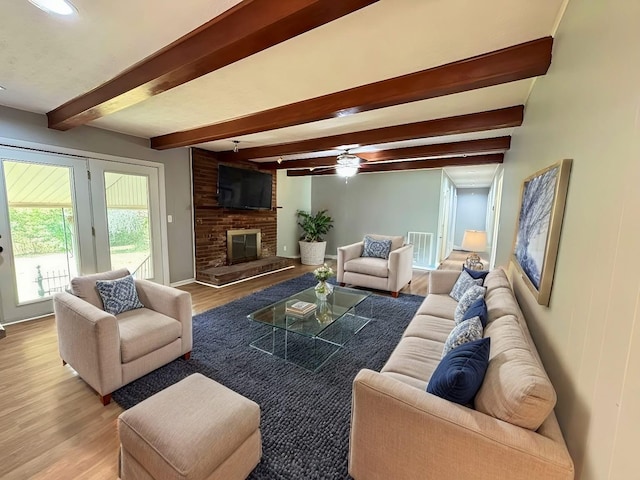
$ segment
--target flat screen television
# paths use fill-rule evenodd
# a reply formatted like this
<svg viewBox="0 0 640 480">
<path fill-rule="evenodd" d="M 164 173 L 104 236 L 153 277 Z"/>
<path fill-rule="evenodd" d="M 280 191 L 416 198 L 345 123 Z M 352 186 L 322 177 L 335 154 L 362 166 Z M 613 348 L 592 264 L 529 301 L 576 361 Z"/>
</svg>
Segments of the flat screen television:
<svg viewBox="0 0 640 480">
<path fill-rule="evenodd" d="M 261 172 L 254 170 L 236 168 L 224 165 L 219 165 L 218 170 L 218 202 L 220 206 L 235 209 L 272 209 L 272 174 Z"/>
</svg>

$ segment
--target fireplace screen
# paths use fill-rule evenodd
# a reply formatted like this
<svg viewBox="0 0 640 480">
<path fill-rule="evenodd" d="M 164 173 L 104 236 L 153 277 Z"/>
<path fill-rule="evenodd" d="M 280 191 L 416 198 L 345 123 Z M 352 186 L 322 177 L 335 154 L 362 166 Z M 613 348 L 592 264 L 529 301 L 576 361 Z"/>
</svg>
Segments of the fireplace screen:
<svg viewBox="0 0 640 480">
<path fill-rule="evenodd" d="M 254 260 L 260 258 L 261 246 L 261 234 L 259 229 L 244 229 L 240 230 L 227 230 L 227 256 L 228 264 L 234 264 Z"/>
</svg>

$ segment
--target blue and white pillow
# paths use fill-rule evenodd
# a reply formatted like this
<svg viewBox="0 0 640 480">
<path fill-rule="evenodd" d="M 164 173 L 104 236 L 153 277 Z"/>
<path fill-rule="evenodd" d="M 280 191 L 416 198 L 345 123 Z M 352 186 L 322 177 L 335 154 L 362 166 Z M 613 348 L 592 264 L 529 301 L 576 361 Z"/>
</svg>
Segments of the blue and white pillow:
<svg viewBox="0 0 640 480">
<path fill-rule="evenodd" d="M 464 321 L 454 327 L 445 342 L 442 354 L 442 357 L 446 356 L 450 351 L 459 346 L 472 341 L 478 340 L 483 337 L 483 328 L 479 317 L 475 317 Z"/>
<path fill-rule="evenodd" d="M 473 285 L 466 291 L 458 303 L 455 310 L 454 315 L 454 319 L 456 323 L 460 323 L 462 320 L 464 315 L 474 302 L 480 298 L 484 298 L 486 290 L 486 288 L 477 285 Z"/>
<path fill-rule="evenodd" d="M 134 278 L 130 275 L 114 280 L 100 280 L 96 281 L 96 287 L 104 305 L 104 310 L 108 313 L 115 315 L 134 309 L 143 308 L 144 306 L 139 300 L 135 286 Z"/>
<path fill-rule="evenodd" d="M 449 295 L 455 300 L 459 302 L 466 291 L 471 287 L 475 285 L 481 286 L 484 281 L 481 279 L 475 279 L 465 271 L 462 271 L 452 289 Z"/>
<path fill-rule="evenodd" d="M 391 248 L 392 243 L 390 239 L 384 240 L 376 240 L 368 236 L 364 236 L 364 247 L 362 257 L 373 257 L 385 259 L 388 259 Z"/>
<path fill-rule="evenodd" d="M 442 359 L 432 374 L 426 389 L 427 392 L 456 403 L 463 405 L 468 405 L 472 403 L 483 382 L 489 362 L 490 346 L 490 338 L 486 337 L 460 346 L 452 351 Z"/>
</svg>

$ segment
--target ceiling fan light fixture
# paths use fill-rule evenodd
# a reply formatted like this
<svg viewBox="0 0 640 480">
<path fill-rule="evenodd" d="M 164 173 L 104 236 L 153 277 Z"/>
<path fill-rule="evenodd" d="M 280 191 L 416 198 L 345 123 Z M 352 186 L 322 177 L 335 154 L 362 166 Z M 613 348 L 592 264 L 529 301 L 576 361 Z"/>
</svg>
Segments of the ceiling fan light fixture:
<svg viewBox="0 0 640 480">
<path fill-rule="evenodd" d="M 337 161 L 336 172 L 338 176 L 347 178 L 355 175 L 358 171 L 360 163 L 360 158 L 352 154 L 347 153 L 343 153 L 337 157 Z"/>
<path fill-rule="evenodd" d="M 49 13 L 68 16 L 69 15 L 77 14 L 78 12 L 75 6 L 68 0 L 29 0 L 29 2 L 47 13 Z"/>
</svg>

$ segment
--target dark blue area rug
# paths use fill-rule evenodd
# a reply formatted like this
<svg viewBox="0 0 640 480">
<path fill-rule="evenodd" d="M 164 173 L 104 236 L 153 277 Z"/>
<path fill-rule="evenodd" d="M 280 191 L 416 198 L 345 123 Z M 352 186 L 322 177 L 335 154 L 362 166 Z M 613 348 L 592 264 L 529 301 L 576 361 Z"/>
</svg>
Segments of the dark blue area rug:
<svg viewBox="0 0 640 480">
<path fill-rule="evenodd" d="M 199 372 L 260 404 L 263 453 L 261 461 L 249 478 L 254 480 L 349 479 L 347 468 L 352 382 L 359 370 L 363 368 L 378 370 L 382 368 L 423 299 L 419 296 L 402 294 L 397 299 L 373 294 L 362 305 L 365 312 L 371 307 L 373 319 L 316 373 L 311 372 L 250 347 L 249 343 L 265 332 L 265 327 L 247 320 L 247 314 L 316 284 L 312 274 L 306 274 L 193 317 L 194 346 L 190 361 L 179 359 L 114 392 L 113 399 L 124 408 L 128 408 L 195 372 Z"/>
</svg>

